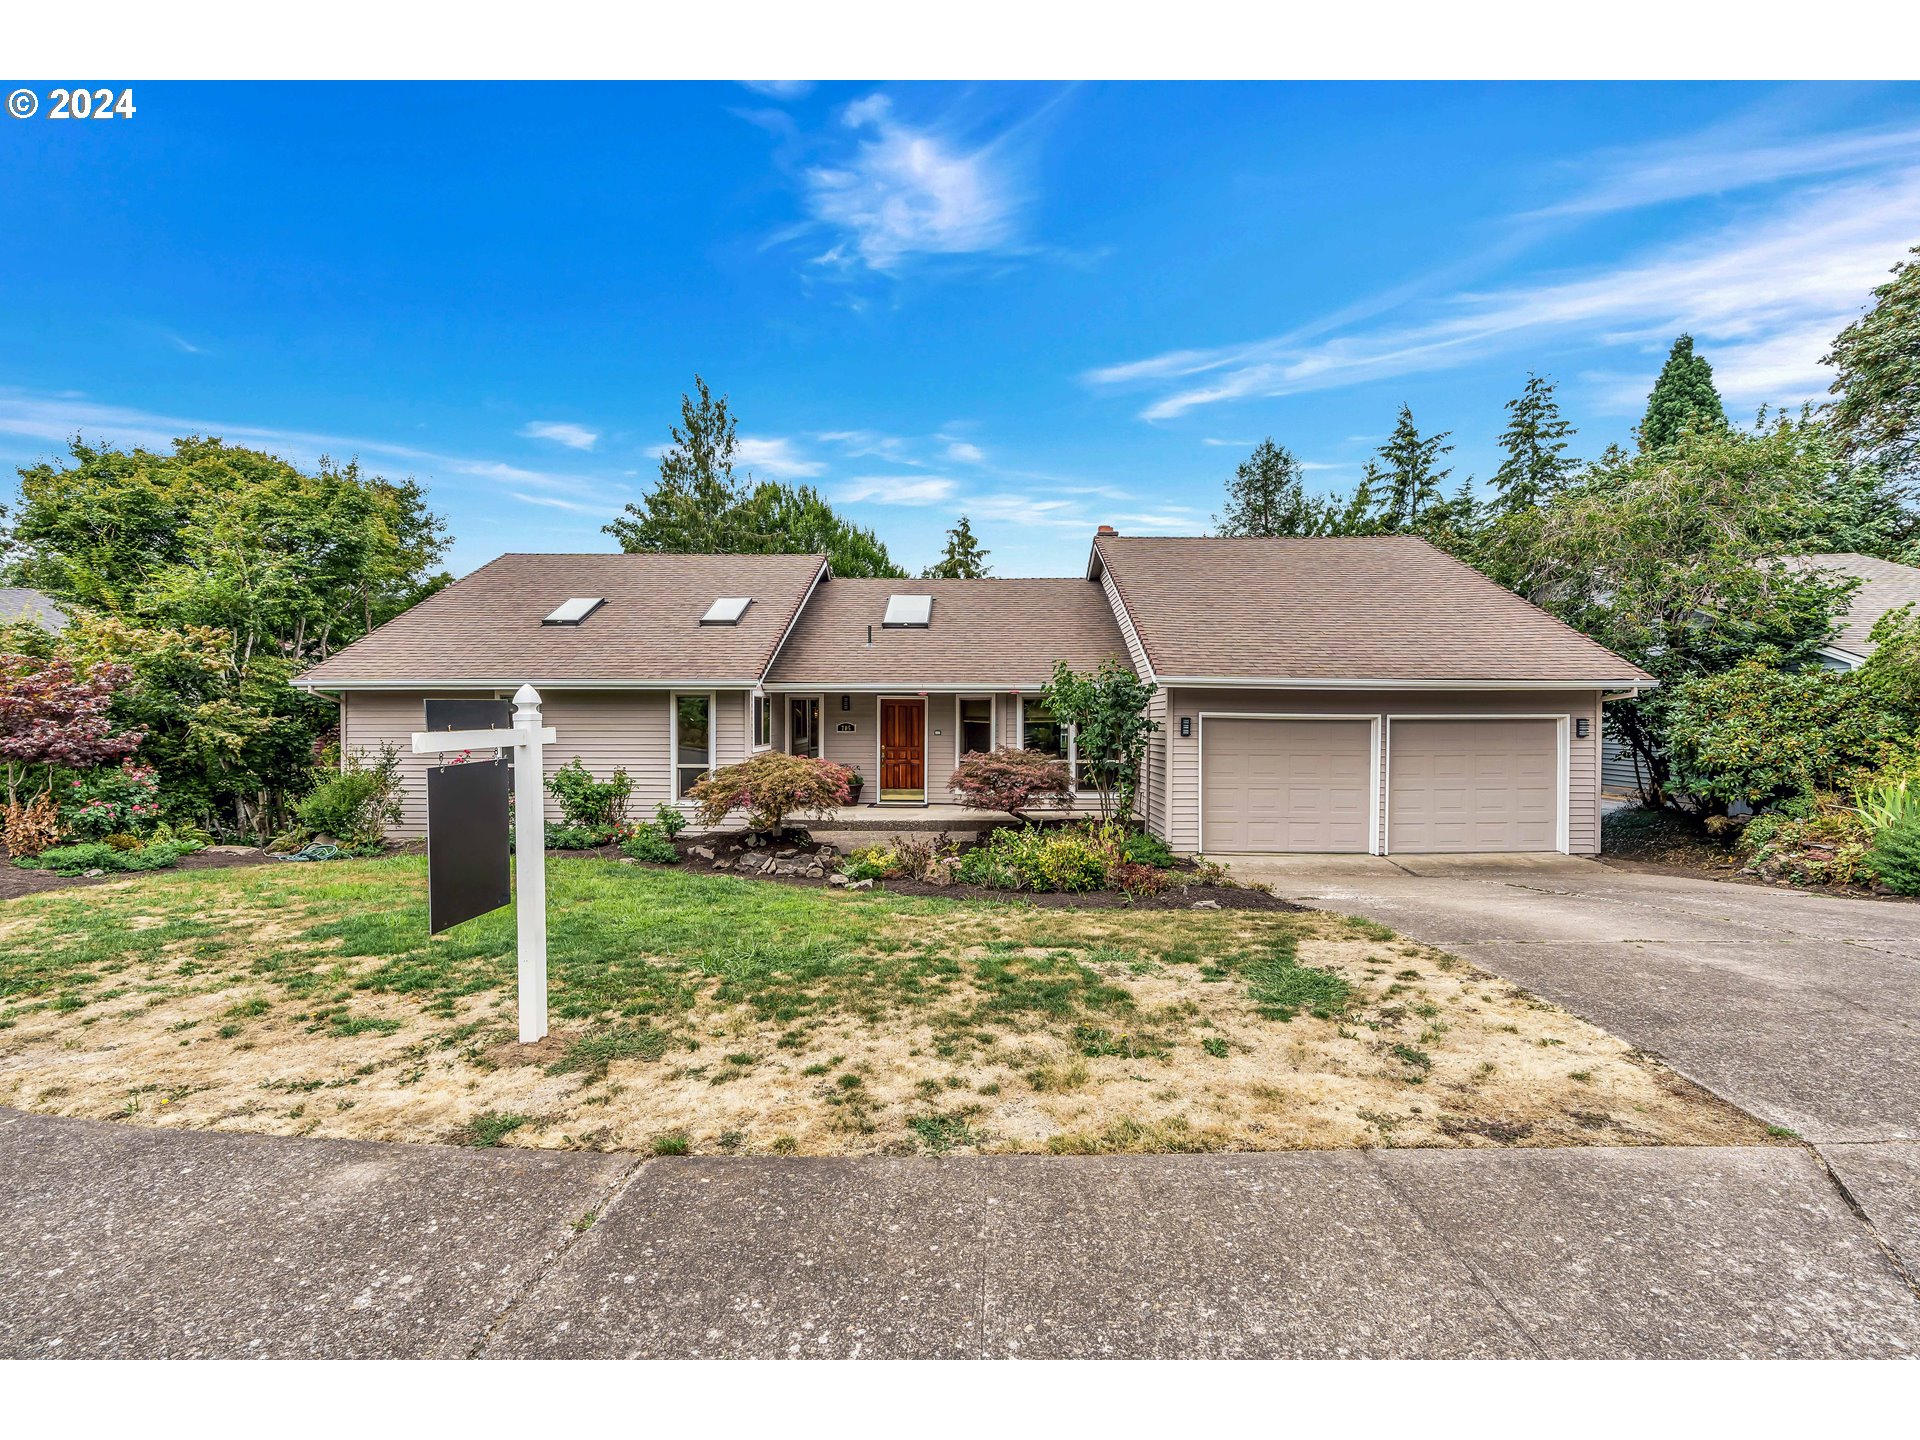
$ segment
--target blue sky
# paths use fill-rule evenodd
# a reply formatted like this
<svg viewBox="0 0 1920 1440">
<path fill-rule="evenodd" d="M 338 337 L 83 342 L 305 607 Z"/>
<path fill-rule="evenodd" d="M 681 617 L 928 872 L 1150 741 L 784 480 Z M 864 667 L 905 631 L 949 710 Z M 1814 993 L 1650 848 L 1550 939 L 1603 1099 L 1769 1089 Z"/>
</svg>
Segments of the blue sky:
<svg viewBox="0 0 1920 1440">
<path fill-rule="evenodd" d="M 1454 431 L 1456 476 L 1491 474 L 1503 405 L 1534 367 L 1555 376 L 1585 455 L 1625 438 L 1673 334 L 1691 329 L 1737 412 L 1821 396 L 1824 345 L 1920 234 L 1920 86 L 1816 85 L 833 85 L 135 85 L 136 116 L 105 122 L 0 121 L 0 466 L 57 454 L 66 435 L 145 445 L 197 430 L 309 460 L 321 453 L 424 481 L 455 534 L 456 572 L 508 550 L 612 549 L 598 527 L 644 489 L 694 371 L 731 397 L 755 474 L 816 485 L 917 569 L 964 509 L 1003 574 L 1073 573 L 1098 522 L 1141 534 L 1204 531 L 1234 464 L 1266 434 L 1300 454 L 1317 486 L 1348 485 L 1404 400 L 1423 428 Z"/>
</svg>

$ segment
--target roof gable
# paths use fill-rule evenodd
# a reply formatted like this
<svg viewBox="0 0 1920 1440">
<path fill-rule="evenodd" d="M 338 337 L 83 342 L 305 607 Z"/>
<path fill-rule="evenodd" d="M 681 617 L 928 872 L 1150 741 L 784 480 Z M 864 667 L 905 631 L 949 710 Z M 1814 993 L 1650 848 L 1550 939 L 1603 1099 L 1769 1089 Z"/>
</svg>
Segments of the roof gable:
<svg viewBox="0 0 1920 1440">
<path fill-rule="evenodd" d="M 1888 613 L 1909 604 L 1920 606 L 1920 568 L 1860 553 L 1840 552 L 1789 557 L 1787 563 L 1795 568 L 1829 570 L 1860 579 L 1861 583 L 1849 598 L 1847 610 L 1838 619 L 1830 645 L 1845 654 L 1865 659 L 1875 648 L 1870 636 L 1874 625 Z"/>
</svg>

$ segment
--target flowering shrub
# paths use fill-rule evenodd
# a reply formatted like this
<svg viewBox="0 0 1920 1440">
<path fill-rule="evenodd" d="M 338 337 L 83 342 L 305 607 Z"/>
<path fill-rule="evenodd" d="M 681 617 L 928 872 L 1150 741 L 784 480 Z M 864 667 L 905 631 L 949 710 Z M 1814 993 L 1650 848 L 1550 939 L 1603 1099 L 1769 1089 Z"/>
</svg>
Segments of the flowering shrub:
<svg viewBox="0 0 1920 1440">
<path fill-rule="evenodd" d="M 1046 830 L 1031 826 L 1021 830 L 1000 830 L 990 834 L 982 845 L 962 856 L 956 877 L 964 882 L 1000 888 L 1041 892 L 1094 890 L 1105 886 L 1121 859 L 1106 836 L 1085 828 Z"/>
<path fill-rule="evenodd" d="M 769 751 L 754 756 L 747 761 L 712 771 L 689 790 L 688 797 L 697 804 L 702 822 L 714 826 L 736 811 L 744 811 L 750 828 L 771 833 L 783 829 L 789 817 L 801 813 L 817 815 L 850 802 L 851 771 L 831 762 Z"/>
<path fill-rule="evenodd" d="M 68 833 L 91 839 L 101 839 L 112 834 L 142 834 L 158 823 L 161 814 L 155 768 L 125 759 L 119 767 L 94 769 L 72 777 L 59 788 L 61 822 Z"/>
<path fill-rule="evenodd" d="M 973 752 L 963 758 L 948 784 L 967 804 L 980 809 L 1003 811 L 1024 822 L 1032 810 L 1064 808 L 1071 803 L 1072 785 L 1066 765 L 1039 752 L 1003 746 L 989 753 Z"/>
</svg>

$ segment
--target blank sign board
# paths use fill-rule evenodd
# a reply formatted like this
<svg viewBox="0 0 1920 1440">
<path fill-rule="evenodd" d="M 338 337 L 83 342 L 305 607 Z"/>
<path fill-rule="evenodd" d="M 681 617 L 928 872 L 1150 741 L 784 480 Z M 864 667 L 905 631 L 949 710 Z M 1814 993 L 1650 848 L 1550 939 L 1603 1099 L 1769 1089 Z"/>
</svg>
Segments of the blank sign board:
<svg viewBox="0 0 1920 1440">
<path fill-rule="evenodd" d="M 512 897 L 508 840 L 511 760 L 431 767 L 427 774 L 430 933 L 435 933 L 507 905 Z"/>
</svg>

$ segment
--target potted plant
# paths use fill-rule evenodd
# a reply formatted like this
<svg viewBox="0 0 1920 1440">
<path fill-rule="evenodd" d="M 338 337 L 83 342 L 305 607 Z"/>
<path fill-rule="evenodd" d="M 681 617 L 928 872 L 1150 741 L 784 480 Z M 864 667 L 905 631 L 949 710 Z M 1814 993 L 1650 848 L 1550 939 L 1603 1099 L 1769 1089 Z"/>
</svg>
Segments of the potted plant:
<svg viewBox="0 0 1920 1440">
<path fill-rule="evenodd" d="M 848 785 L 849 803 L 856 805 L 860 803 L 862 790 L 864 785 L 864 778 L 861 772 L 855 767 Z"/>
</svg>

